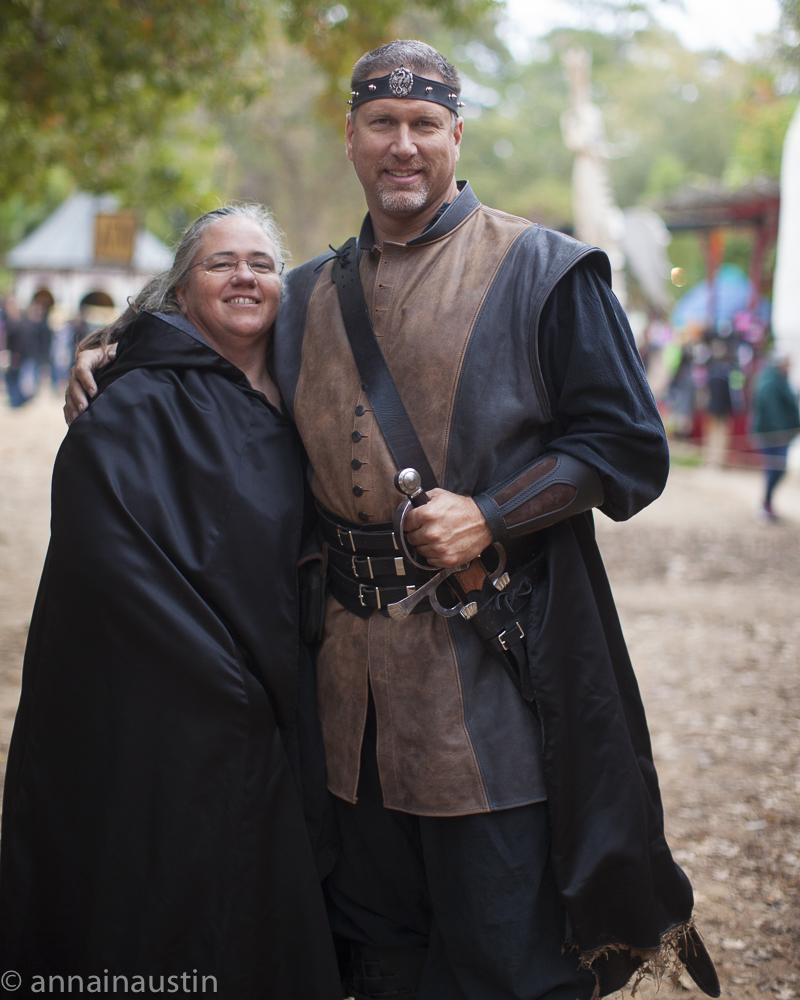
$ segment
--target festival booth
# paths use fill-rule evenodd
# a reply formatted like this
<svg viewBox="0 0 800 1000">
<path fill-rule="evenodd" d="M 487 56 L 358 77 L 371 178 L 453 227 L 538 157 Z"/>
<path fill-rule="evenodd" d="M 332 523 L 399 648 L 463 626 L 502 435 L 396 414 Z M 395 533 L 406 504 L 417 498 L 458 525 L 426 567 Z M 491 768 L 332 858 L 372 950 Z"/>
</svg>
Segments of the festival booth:
<svg viewBox="0 0 800 1000">
<path fill-rule="evenodd" d="M 140 226 L 136 213 L 120 209 L 118 199 L 109 195 L 98 196 L 79 192 L 69 197 L 55 212 L 6 255 L 6 265 L 14 274 L 14 299 L 24 309 L 35 299 L 43 304 L 50 314 L 50 324 L 54 327 L 77 316 L 82 311 L 90 323 L 106 323 L 125 309 L 128 297 L 136 294 L 149 277 L 171 265 L 170 249 L 153 234 Z"/>
<path fill-rule="evenodd" d="M 704 446 L 706 460 L 715 465 L 759 465 L 759 456 L 748 432 L 750 402 L 755 375 L 760 370 L 770 331 L 770 305 L 763 292 L 771 286 L 771 252 L 775 244 L 781 192 L 777 183 L 765 181 L 732 192 L 720 184 L 703 188 L 687 187 L 662 200 L 657 207 L 670 232 L 690 230 L 695 234 L 705 262 L 706 278 L 683 294 L 668 318 L 655 332 L 653 347 L 660 349 L 661 393 L 665 422 L 672 434 Z M 732 234 L 748 233 L 751 243 L 749 275 L 732 263 L 723 263 L 726 239 Z"/>
</svg>

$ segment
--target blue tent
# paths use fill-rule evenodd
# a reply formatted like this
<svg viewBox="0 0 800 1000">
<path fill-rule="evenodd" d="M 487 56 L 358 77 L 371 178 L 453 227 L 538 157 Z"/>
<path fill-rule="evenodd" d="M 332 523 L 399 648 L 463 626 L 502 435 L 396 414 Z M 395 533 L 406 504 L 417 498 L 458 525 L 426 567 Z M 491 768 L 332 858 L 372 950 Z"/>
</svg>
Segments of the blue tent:
<svg viewBox="0 0 800 1000">
<path fill-rule="evenodd" d="M 736 314 L 745 310 L 751 299 L 753 288 L 752 283 L 740 268 L 732 264 L 722 264 L 714 278 L 714 322 L 733 321 Z M 674 327 L 682 328 L 692 321 L 704 326 L 712 322 L 711 309 L 711 298 L 708 282 L 704 280 L 685 293 L 677 303 L 671 315 L 671 322 Z M 761 296 L 755 313 L 766 323 L 770 317 L 770 306 L 767 300 Z"/>
</svg>

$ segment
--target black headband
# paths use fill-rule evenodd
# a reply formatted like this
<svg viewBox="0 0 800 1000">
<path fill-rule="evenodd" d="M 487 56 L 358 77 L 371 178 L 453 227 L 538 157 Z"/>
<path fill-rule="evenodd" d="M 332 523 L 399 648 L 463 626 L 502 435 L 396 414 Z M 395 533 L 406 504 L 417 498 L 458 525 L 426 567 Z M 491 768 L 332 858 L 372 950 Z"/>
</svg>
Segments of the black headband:
<svg viewBox="0 0 800 1000">
<path fill-rule="evenodd" d="M 426 101 L 439 104 L 458 114 L 457 108 L 464 106 L 458 99 L 458 93 L 443 83 L 420 76 L 416 76 L 402 65 L 385 76 L 360 83 L 355 90 L 351 91 L 351 100 L 347 103 L 354 108 L 368 101 L 384 98 L 403 98 Z"/>
</svg>

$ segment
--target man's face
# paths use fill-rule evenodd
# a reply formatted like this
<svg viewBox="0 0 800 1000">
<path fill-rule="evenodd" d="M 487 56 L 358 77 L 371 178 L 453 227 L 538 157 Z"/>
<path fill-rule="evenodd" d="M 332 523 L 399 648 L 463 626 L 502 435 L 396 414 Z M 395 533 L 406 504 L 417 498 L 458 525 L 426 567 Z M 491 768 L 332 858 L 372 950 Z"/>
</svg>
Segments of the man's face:
<svg viewBox="0 0 800 1000">
<path fill-rule="evenodd" d="M 459 156 L 463 125 L 460 119 L 454 132 L 452 113 L 446 108 L 432 102 L 395 98 L 367 101 L 359 107 L 353 124 L 348 116 L 346 135 L 348 156 L 352 161 L 369 203 L 375 199 L 386 214 L 401 216 L 412 215 L 443 199 L 452 183 Z"/>
</svg>

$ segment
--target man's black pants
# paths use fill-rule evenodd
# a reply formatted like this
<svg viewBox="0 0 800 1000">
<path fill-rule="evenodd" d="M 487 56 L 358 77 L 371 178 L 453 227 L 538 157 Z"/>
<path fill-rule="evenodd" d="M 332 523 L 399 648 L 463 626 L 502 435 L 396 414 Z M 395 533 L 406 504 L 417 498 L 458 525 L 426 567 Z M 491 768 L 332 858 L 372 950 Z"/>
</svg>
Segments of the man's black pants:
<svg viewBox="0 0 800 1000">
<path fill-rule="evenodd" d="M 425 1000 L 589 1000 L 595 985 L 594 975 L 578 968 L 576 952 L 561 953 L 565 935 L 565 913 L 556 889 L 549 860 L 549 828 L 546 802 L 497 812 L 459 817 L 421 817 L 383 808 L 376 758 L 374 709 L 371 703 L 363 746 L 357 805 L 335 799 L 342 842 L 342 856 L 327 884 L 333 930 L 347 956 L 355 956 L 355 992 L 357 996 Z"/>
</svg>

